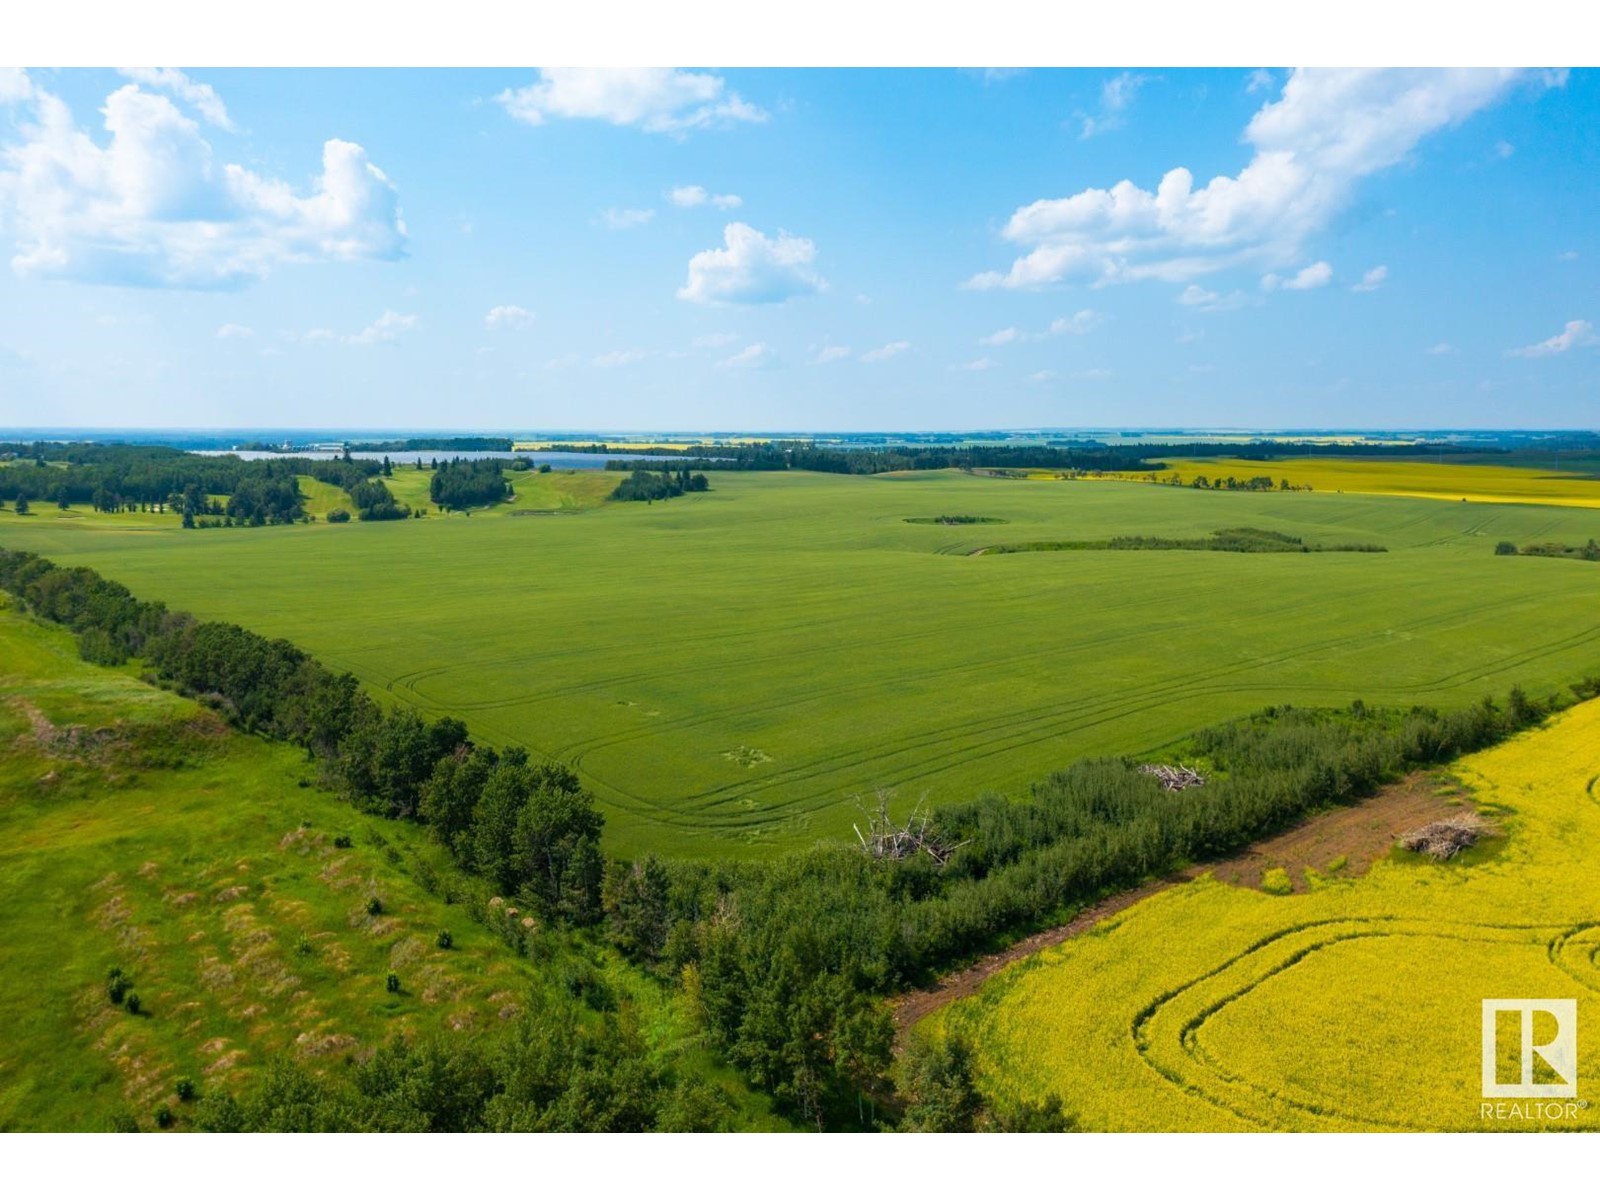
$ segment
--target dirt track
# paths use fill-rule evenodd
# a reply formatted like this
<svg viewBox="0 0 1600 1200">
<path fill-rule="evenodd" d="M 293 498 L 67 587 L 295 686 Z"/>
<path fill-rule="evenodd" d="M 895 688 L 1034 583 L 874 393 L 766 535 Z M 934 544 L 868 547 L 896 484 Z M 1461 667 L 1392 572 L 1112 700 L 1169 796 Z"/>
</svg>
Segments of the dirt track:
<svg viewBox="0 0 1600 1200">
<path fill-rule="evenodd" d="M 1418 772 L 1360 804 L 1320 813 L 1289 830 L 1254 844 L 1226 859 L 1198 865 L 1110 897 L 1086 909 L 1065 924 L 1038 933 L 942 978 L 930 988 L 904 994 L 891 1002 L 899 1041 L 916 1022 L 944 1005 L 973 994 L 986 980 L 1012 963 L 1085 932 L 1107 918 L 1160 891 L 1210 873 L 1221 882 L 1257 888 L 1266 869 L 1283 866 L 1289 873 L 1297 892 L 1307 889 L 1306 868 L 1326 873 L 1337 859 L 1346 859 L 1337 873 L 1342 877 L 1363 874 L 1373 861 L 1388 854 L 1397 834 L 1459 811 L 1459 793 L 1436 794 L 1437 782 Z"/>
</svg>

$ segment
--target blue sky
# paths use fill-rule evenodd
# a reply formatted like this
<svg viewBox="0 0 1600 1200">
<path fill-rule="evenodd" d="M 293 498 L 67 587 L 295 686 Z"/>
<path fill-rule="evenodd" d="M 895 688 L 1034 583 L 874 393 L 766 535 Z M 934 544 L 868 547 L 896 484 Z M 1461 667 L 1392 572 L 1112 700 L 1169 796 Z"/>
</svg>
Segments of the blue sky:
<svg viewBox="0 0 1600 1200">
<path fill-rule="evenodd" d="M 898 429 L 1078 426 L 1596 427 L 1600 346 L 1600 81 L 1594 72 L 1185 70 L 560 72 L 528 71 L 0 71 L 0 425 L 377 427 L 507 429 Z"/>
</svg>

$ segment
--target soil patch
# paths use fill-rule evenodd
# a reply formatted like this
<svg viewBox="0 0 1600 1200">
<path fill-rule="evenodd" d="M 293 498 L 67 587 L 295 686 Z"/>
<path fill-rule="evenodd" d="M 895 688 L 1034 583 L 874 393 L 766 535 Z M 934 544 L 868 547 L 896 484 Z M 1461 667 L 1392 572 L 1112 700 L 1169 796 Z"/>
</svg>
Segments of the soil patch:
<svg viewBox="0 0 1600 1200">
<path fill-rule="evenodd" d="M 942 1006 L 975 993 L 991 976 L 1017 961 L 1087 931 L 1108 918 L 1169 887 L 1210 874 L 1217 880 L 1238 886 L 1259 887 L 1267 869 L 1285 868 L 1297 893 L 1308 889 L 1307 870 L 1340 878 L 1362 874 L 1376 860 L 1386 856 L 1402 832 L 1461 813 L 1464 791 L 1441 785 L 1437 778 L 1418 771 L 1361 803 L 1322 812 L 1288 830 L 1254 844 L 1225 859 L 1197 865 L 1109 897 L 1083 910 L 1067 923 L 1033 935 L 946 976 L 928 988 L 904 994 L 890 1002 L 899 1042 L 914 1024 Z"/>
</svg>

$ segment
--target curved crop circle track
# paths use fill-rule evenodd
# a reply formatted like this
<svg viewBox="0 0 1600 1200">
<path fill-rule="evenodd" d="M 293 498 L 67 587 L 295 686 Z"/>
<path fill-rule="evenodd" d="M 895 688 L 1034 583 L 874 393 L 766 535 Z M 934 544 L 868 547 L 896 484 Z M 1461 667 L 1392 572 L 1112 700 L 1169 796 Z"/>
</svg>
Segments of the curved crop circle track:
<svg viewBox="0 0 1600 1200">
<path fill-rule="evenodd" d="M 1377 916 L 1331 919 L 1290 926 L 1262 938 L 1211 969 L 1158 996 L 1136 1014 L 1129 1031 L 1137 1055 L 1165 1084 L 1206 1102 L 1249 1125 L 1263 1129 L 1282 1129 L 1288 1116 L 1294 1125 L 1314 1129 L 1362 1128 L 1393 1131 L 1431 1131 L 1433 1127 L 1319 1103 L 1250 1077 L 1207 1049 L 1202 1035 L 1212 1018 L 1251 996 L 1262 984 L 1292 972 L 1321 952 L 1354 940 L 1420 938 L 1542 946 L 1551 963 L 1590 991 L 1600 992 L 1600 921 L 1566 927 L 1444 922 Z"/>
</svg>

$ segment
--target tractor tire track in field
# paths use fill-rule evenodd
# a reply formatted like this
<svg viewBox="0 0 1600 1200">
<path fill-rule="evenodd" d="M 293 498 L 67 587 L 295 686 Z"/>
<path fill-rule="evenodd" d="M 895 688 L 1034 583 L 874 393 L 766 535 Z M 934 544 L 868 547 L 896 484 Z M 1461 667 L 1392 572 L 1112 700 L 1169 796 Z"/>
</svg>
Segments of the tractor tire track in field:
<svg viewBox="0 0 1600 1200">
<path fill-rule="evenodd" d="M 1566 965 L 1563 952 L 1575 936 L 1595 930 L 1594 923 L 1563 929 L 1546 924 L 1484 923 L 1374 915 L 1333 919 L 1288 927 L 1258 942 L 1209 971 L 1168 992 L 1140 1011 L 1129 1030 L 1139 1058 L 1166 1082 L 1258 1128 L 1279 1128 L 1271 1109 L 1285 1107 L 1312 1124 L 1338 1128 L 1353 1125 L 1386 1130 L 1428 1132 L 1436 1126 L 1345 1110 L 1337 1106 L 1305 1099 L 1255 1081 L 1232 1070 L 1204 1047 L 1202 1034 L 1209 1020 L 1271 979 L 1280 976 L 1325 949 L 1358 939 L 1409 938 L 1531 946 L 1543 945 L 1551 960 L 1589 990 L 1600 990 L 1590 957 L 1588 974 Z M 1235 969 L 1246 976 L 1241 983 L 1192 1012 L 1167 1013 L 1191 992 Z M 1308 932 L 1314 935 L 1280 959 L 1276 957 L 1282 941 Z M 1251 961 L 1265 957 L 1274 959 L 1261 971 Z M 1151 1030 L 1160 1021 L 1159 1036 Z M 1181 1021 L 1176 1030 L 1165 1027 Z"/>
<path fill-rule="evenodd" d="M 1070 711 L 1094 710 L 1101 702 L 1092 697 L 1074 705 L 1046 704 L 1024 709 L 1011 709 L 983 722 L 965 721 L 918 731 L 892 743 L 874 742 L 872 757 L 924 748 L 931 741 L 984 733 L 996 727 L 1014 727 L 1018 721 L 1036 721 Z M 815 702 L 816 696 L 807 695 L 791 699 L 780 699 L 764 705 L 731 707 L 657 723 L 646 729 L 628 730 L 583 740 L 563 747 L 563 753 L 585 756 L 591 751 L 722 721 L 732 716 L 767 713 Z M 1036 664 L 1058 658 L 1069 664 L 1087 648 L 1102 648 L 1128 642 L 1150 641 L 1152 630 L 1145 629 L 1135 632 L 1122 632 L 1062 646 L 1045 656 L 1035 650 L 942 671 L 938 677 L 944 686 L 969 675 L 989 677 L 1016 663 Z M 1229 677 L 1246 671 L 1277 666 L 1306 656 L 1392 638 L 1390 629 L 1346 635 L 1286 648 L 1274 654 L 1254 657 L 1233 666 L 1209 672 L 1208 679 Z M 1438 614 L 1405 628 L 1409 633 L 1447 623 L 1478 610 L 1469 608 Z M 865 681 L 829 692 L 831 698 L 850 698 L 879 688 L 877 680 Z M 1163 698 L 1174 699 L 1228 689 L 1189 686 L 1166 689 Z M 742 781 L 690 797 L 706 801 L 728 791 L 747 792 L 750 785 Z M 800 766 L 762 777 L 761 786 L 776 784 L 809 767 Z M 1157 628 L 1156 633 L 1181 632 L 1190 626 L 1185 620 Z M 1147 706 L 1148 701 L 1138 697 L 1131 701 L 1133 710 Z"/>
<path fill-rule="evenodd" d="M 1122 697 L 1110 705 L 1098 697 L 1013 711 L 985 721 L 923 730 L 846 755 L 796 766 L 750 782 L 742 781 L 698 794 L 688 799 L 724 804 L 863 765 L 869 761 L 882 762 L 909 754 L 922 754 L 910 779 L 935 773 L 955 761 L 970 762 L 982 761 L 1043 740 L 1094 728 L 1153 706 L 1145 697 Z M 1277 665 L 1304 654 L 1336 648 L 1363 640 L 1361 636 L 1341 638 L 1209 674 L 1208 682 L 1164 690 L 1158 703 L 1163 706 L 1240 690 L 1234 685 L 1214 682 L 1254 668 Z M 813 808 L 838 799 L 830 794 L 816 793 L 771 804 L 763 811 L 768 814 L 808 801 Z M 1008 735 L 976 751 L 962 742 L 1004 728 Z M 1456 685 L 1459 681 L 1447 676 L 1448 681 L 1391 690 L 1410 695 Z M 891 771 L 880 774 L 877 783 L 893 787 L 908 780 L 896 777 Z M 1562 639 L 1543 648 L 1534 657 L 1566 648 L 1575 639 Z M 1495 665 L 1471 677 L 1494 673 L 1508 665 L 1521 665 L 1522 660 Z M 710 805 L 701 806 L 698 821 L 705 822 Z M 1340 695 L 1347 689 L 1331 686 L 1321 690 Z M 942 752 L 923 753 L 940 744 L 950 747 Z M 1599 629 L 1578 636 L 1581 641 L 1600 633 Z M 607 745 L 631 739 L 619 736 Z"/>
<path fill-rule="evenodd" d="M 441 701 L 409 688 L 420 706 L 447 707 L 454 711 L 474 711 L 600 691 L 612 686 L 633 684 L 650 676 L 631 671 L 560 687 L 522 692 L 487 700 L 459 702 Z M 839 653 L 881 648 L 926 639 L 938 641 L 961 631 L 957 630 L 932 632 L 921 629 L 888 638 L 850 639 L 827 645 L 828 652 Z M 405 687 L 409 680 L 434 677 L 442 673 L 504 662 L 503 655 L 493 655 L 474 660 L 463 660 L 402 674 L 381 685 L 388 688 Z M 811 630 L 850 627 L 850 620 L 831 617 L 803 621 L 784 619 L 783 626 L 793 641 L 805 641 L 797 635 Z M 1188 628 L 1188 620 L 1164 623 L 1152 620 L 1130 635 L 1118 634 L 1104 644 L 1150 637 L 1151 633 Z M 722 673 L 728 668 L 725 662 L 682 663 L 674 661 L 672 673 L 680 677 Z M 730 635 L 726 628 L 678 639 L 678 646 L 705 642 L 725 647 Z M 792 661 L 792 647 L 762 655 L 738 657 L 741 666 Z M 532 666 L 565 659 L 584 660 L 592 653 L 589 647 L 579 647 L 567 652 L 544 652 Z M 1322 597 L 1313 597 L 1271 610 L 1274 619 L 1323 605 Z M 1390 584 L 1382 582 L 1349 594 L 1349 599 L 1355 603 L 1387 593 Z M 1156 614 L 1173 611 L 1169 597 L 1153 596 L 1141 606 Z M 1026 651 L 1007 658 L 988 660 L 988 668 L 1038 657 L 1036 652 Z M 796 604 L 797 611 L 807 612 L 815 609 L 815 597 L 809 594 L 805 602 Z M 653 664 L 660 656 L 653 649 L 640 651 Z M 755 629 L 742 636 L 761 639 L 765 629 Z M 1080 647 L 1102 642 L 1079 643 Z"/>
<path fill-rule="evenodd" d="M 811 812 L 837 802 L 843 796 L 830 790 L 795 795 L 757 809 L 717 815 L 712 808 L 860 767 L 870 761 L 882 763 L 910 754 L 921 754 L 911 772 L 882 771 L 874 783 L 894 787 L 937 772 L 954 762 L 980 762 L 1041 741 L 1097 727 L 1152 707 L 1148 698 L 1123 696 L 1112 702 L 1093 696 L 1059 705 L 1054 704 L 1001 714 L 988 720 L 922 730 L 848 754 L 802 764 L 754 781 L 743 781 L 668 802 L 632 793 L 583 765 L 587 752 L 566 759 L 616 796 L 627 799 L 617 806 L 665 825 L 683 829 L 744 829 L 772 824 L 796 811 Z M 1207 682 L 1164 690 L 1158 703 L 1166 706 L 1239 691 L 1238 686 L 1220 681 L 1238 674 L 1377 637 L 1388 637 L 1387 633 L 1334 638 L 1209 674 Z M 1479 670 L 1453 673 L 1423 685 L 1380 690 L 1374 695 L 1381 700 L 1388 692 L 1408 696 L 1454 687 L 1600 636 L 1598 628 L 1519 652 Z M 663 733 L 668 726 L 658 724 L 650 729 L 596 740 L 602 748 Z M 1003 728 L 1008 734 L 976 751 L 967 742 Z M 675 731 L 716 721 L 717 714 L 675 722 Z M 1447 622 L 1460 614 L 1451 613 L 1434 616 L 1418 628 Z M 773 703 L 767 710 L 810 701 L 809 696 L 799 701 Z M 685 799 L 703 802 L 693 810 L 680 807 Z M 1338 696 L 1348 689 L 1331 686 L 1321 689 Z M 947 749 L 926 753 L 942 743 Z"/>
</svg>

